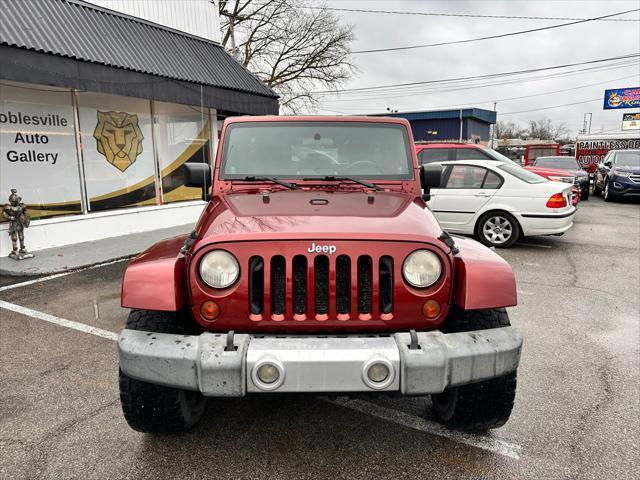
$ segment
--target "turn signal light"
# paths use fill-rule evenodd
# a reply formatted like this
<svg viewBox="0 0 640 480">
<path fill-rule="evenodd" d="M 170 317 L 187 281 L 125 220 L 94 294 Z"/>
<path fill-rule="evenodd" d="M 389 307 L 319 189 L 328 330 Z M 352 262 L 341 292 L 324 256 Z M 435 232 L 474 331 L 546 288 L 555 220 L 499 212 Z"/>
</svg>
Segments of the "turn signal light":
<svg viewBox="0 0 640 480">
<path fill-rule="evenodd" d="M 202 304 L 200 312 L 202 316 L 205 320 L 212 321 L 217 319 L 220 314 L 220 310 L 219 306 L 216 302 L 212 301 L 207 301 Z"/>
<path fill-rule="evenodd" d="M 422 314 L 426 317 L 430 319 L 436 318 L 440 314 L 441 310 L 440 304 L 435 300 L 427 300 L 423 305 L 422 310 Z"/>
<path fill-rule="evenodd" d="M 561 193 L 556 193 L 549 198 L 546 204 L 547 208 L 561 208 L 566 207 L 566 200 L 563 194 Z"/>
</svg>

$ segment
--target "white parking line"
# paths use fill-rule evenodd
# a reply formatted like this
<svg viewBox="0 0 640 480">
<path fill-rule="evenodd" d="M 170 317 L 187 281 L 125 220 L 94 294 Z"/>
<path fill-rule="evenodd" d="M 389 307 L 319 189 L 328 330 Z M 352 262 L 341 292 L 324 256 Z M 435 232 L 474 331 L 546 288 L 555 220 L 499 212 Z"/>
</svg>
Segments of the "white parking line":
<svg viewBox="0 0 640 480">
<path fill-rule="evenodd" d="M 518 460 L 520 456 L 521 446 L 509 442 L 480 435 L 474 435 L 461 432 L 451 431 L 440 425 L 417 416 L 360 400 L 333 400 L 332 403 L 375 417 L 396 423 L 412 429 L 447 438 L 453 441 L 478 448 Z M 116 333 L 35 310 L 22 306 L 0 300 L 0 307 L 29 317 L 46 321 L 57 325 L 86 333 L 110 340 L 116 341 L 118 337 Z"/>
<path fill-rule="evenodd" d="M 412 429 L 432 434 L 437 436 L 444 437 L 451 440 L 505 456 L 518 460 L 520 457 L 521 446 L 516 444 L 482 435 L 476 435 L 449 430 L 443 426 L 420 417 L 404 412 L 385 407 L 372 403 L 360 400 L 335 400 L 331 402 L 362 413 L 396 423 Z"/>
<path fill-rule="evenodd" d="M 71 274 L 102 267 L 125 261 L 129 260 L 131 256 L 126 257 L 77 269 L 73 269 L 63 272 L 19 283 L 4 286 L 0 288 L 0 292 L 13 289 L 31 285 L 66 276 Z"/>
<path fill-rule="evenodd" d="M 118 337 L 116 333 L 74 321 L 69 320 L 25 307 L 4 301 L 0 300 L 0 308 L 2 308 L 22 314 L 30 317 L 42 320 L 61 326 L 97 336 L 111 340 L 116 341 Z"/>
</svg>

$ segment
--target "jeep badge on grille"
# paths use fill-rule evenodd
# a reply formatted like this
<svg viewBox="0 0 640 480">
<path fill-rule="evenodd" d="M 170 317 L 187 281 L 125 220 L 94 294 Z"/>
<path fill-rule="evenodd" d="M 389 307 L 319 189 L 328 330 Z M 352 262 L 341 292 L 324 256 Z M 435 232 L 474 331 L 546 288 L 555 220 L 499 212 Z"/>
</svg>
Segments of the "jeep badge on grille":
<svg viewBox="0 0 640 480">
<path fill-rule="evenodd" d="M 310 253 L 327 253 L 331 255 L 332 254 L 336 252 L 336 246 L 332 245 L 316 245 L 314 241 L 311 246 L 306 250 Z"/>
</svg>

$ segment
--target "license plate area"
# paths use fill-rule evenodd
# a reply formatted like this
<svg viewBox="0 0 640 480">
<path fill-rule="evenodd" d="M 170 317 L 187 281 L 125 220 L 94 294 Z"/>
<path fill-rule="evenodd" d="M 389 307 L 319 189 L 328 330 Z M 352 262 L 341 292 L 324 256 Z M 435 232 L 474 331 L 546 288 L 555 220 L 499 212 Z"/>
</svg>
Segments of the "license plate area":
<svg viewBox="0 0 640 480">
<path fill-rule="evenodd" d="M 326 392 L 398 391 L 400 384 L 400 357 L 398 348 L 393 337 L 327 337 L 264 337 L 251 339 L 247 352 L 247 392 Z M 261 381 L 259 371 L 264 366 L 265 372 L 273 374 L 274 369 L 279 371 L 278 379 L 269 383 Z M 374 368 L 374 378 L 381 379 L 384 368 L 388 369 L 389 375 L 381 381 L 374 382 L 368 377 L 369 368 Z"/>
</svg>

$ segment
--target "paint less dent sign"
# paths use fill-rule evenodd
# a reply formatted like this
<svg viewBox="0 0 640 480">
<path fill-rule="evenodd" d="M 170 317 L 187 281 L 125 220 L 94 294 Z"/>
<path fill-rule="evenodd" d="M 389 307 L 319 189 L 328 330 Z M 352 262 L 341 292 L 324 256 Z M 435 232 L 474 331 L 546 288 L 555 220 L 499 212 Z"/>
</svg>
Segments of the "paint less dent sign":
<svg viewBox="0 0 640 480">
<path fill-rule="evenodd" d="M 613 109 L 636 108 L 640 107 L 640 87 L 630 87 L 632 88 L 614 89 L 605 90 L 603 109 Z"/>
<path fill-rule="evenodd" d="M 640 149 L 640 137 L 638 138 L 622 138 L 618 139 L 602 138 L 600 139 L 596 138 L 580 140 L 579 138 L 576 143 L 576 159 L 579 165 L 587 170 L 591 173 L 595 170 L 597 164 L 601 162 L 604 157 L 611 150 Z"/>
</svg>

